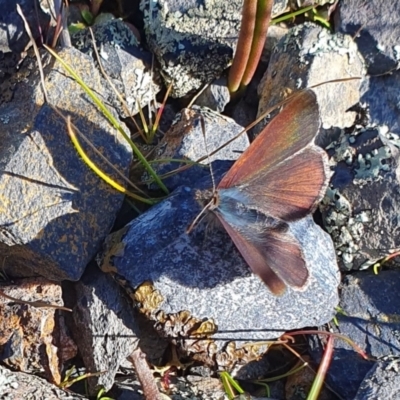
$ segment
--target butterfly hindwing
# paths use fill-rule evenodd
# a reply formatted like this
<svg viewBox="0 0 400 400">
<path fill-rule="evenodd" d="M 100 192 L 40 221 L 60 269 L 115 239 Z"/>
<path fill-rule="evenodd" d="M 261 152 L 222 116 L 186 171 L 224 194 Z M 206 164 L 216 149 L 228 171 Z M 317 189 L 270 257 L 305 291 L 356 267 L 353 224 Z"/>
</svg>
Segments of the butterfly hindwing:
<svg viewBox="0 0 400 400">
<path fill-rule="evenodd" d="M 231 238 L 237 248 L 251 269 L 253 273 L 257 274 L 269 288 L 274 295 L 281 295 L 285 290 L 287 285 L 297 288 L 303 287 L 308 279 L 308 272 L 300 246 L 296 239 L 285 230 L 279 229 L 267 229 L 255 238 L 253 236 L 255 231 L 259 231 L 259 229 L 253 230 L 251 224 L 240 228 L 240 230 L 230 224 L 217 213 L 219 219 Z"/>
</svg>

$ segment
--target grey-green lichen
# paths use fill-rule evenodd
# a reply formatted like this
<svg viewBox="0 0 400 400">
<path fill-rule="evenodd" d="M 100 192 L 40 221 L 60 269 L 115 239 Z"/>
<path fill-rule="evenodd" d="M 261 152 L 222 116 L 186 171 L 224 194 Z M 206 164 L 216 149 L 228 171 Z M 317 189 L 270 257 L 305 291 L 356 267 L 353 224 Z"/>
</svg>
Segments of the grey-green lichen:
<svg viewBox="0 0 400 400">
<path fill-rule="evenodd" d="M 370 152 L 363 154 L 359 153 L 357 156 L 357 161 L 358 167 L 354 168 L 355 174 L 354 183 L 361 185 L 361 186 L 373 181 L 378 181 L 383 179 L 384 173 L 391 170 L 389 161 L 393 156 L 392 151 L 393 147 L 400 148 L 400 140 L 398 135 L 390 132 L 386 126 L 381 126 L 376 128 L 378 132 L 378 135 L 383 145 L 381 147 L 374 149 Z"/>
<path fill-rule="evenodd" d="M 382 126 L 373 128 L 375 134 L 371 135 L 372 128 L 367 129 L 361 128 L 350 134 L 343 133 L 337 142 L 332 143 L 328 148 L 334 149 L 334 153 L 330 160 L 331 166 L 335 166 L 343 161 L 348 167 L 348 171 L 353 173 L 352 186 L 354 191 L 385 179 L 386 174 L 391 171 L 391 161 L 394 149 L 400 147 L 400 141 L 399 136 L 389 131 L 388 127 Z M 331 234 L 338 256 L 342 261 L 344 268 L 349 270 L 353 268 L 355 259 L 360 250 L 364 246 L 363 242 L 366 230 L 369 230 L 373 219 L 372 210 L 365 209 L 356 214 L 349 200 L 336 188 L 330 187 L 327 192 L 320 206 L 323 216 L 325 229 Z M 365 268 L 375 263 L 377 259 L 371 259 L 361 264 L 357 262 L 358 268 Z M 363 133 L 370 135 L 361 141 Z M 357 142 L 363 143 L 359 149 Z M 364 149 L 370 150 L 365 153 Z"/>
<path fill-rule="evenodd" d="M 326 29 L 319 27 L 319 30 L 317 34 L 311 31 L 309 27 L 317 27 L 317 25 L 310 23 L 307 23 L 294 27 L 286 37 L 285 42 L 273 50 L 276 52 L 282 51 L 286 52 L 289 46 L 296 46 L 299 51 L 299 60 L 301 63 L 308 64 L 307 60 L 308 56 L 323 56 L 328 53 L 337 53 L 340 55 L 348 55 L 348 64 L 352 64 L 358 56 L 358 50 L 356 44 L 351 36 L 339 33 L 333 34 Z M 312 32 L 313 38 L 311 46 L 304 46 L 304 35 L 307 35 Z"/>
<path fill-rule="evenodd" d="M 358 215 L 353 214 L 351 205 L 347 199 L 336 189 L 328 188 L 325 196 L 321 204 L 321 208 L 324 214 L 324 224 L 325 228 L 332 238 L 338 255 L 341 259 L 345 268 L 351 270 L 353 266 L 354 257 L 359 249 L 359 243 L 364 232 L 364 224 L 368 219 L 365 213 Z"/>
</svg>

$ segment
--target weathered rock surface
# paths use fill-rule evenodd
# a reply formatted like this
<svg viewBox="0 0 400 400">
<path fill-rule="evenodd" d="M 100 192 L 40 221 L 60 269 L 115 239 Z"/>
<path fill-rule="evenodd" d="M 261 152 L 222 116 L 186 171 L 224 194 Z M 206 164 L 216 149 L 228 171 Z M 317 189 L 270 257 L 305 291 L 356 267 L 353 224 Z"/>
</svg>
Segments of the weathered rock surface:
<svg viewBox="0 0 400 400">
<path fill-rule="evenodd" d="M 13 372 L 0 365 L 0 391 L 2 399 L 7 400 L 35 399 L 58 400 L 83 400 L 87 398 L 80 395 L 69 391 L 65 391 L 50 383 L 45 380 L 34 375 L 20 372 Z"/>
<path fill-rule="evenodd" d="M 337 315 L 339 326 L 334 330 L 349 338 L 370 356 L 372 360 L 379 359 L 390 356 L 400 357 L 400 341 L 397 333 L 400 329 L 400 324 L 398 316 L 398 306 L 400 302 L 400 295 L 397 289 L 400 284 L 400 275 L 397 270 L 382 271 L 377 275 L 366 271 L 354 273 L 346 277 L 343 283 L 339 307 L 344 312 Z M 343 398 L 354 398 L 362 380 L 373 365 L 373 361 L 367 361 L 360 357 L 350 345 L 341 340 L 335 340 L 334 355 L 328 373 L 328 382 Z M 321 351 L 320 342 L 316 339 L 312 344 L 312 348 Z M 380 390 L 376 386 L 374 390 Z"/>
<path fill-rule="evenodd" d="M 0 219 L 0 250 L 4 257 L 4 271 L 10 276 L 30 276 L 39 274 L 54 280 L 79 280 L 87 263 L 94 256 L 111 227 L 123 197 L 94 174 L 81 159 L 67 134 L 66 123 L 48 104 L 44 104 L 39 79 L 38 71 L 29 75 L 29 83 L 23 80 L 14 92 L 11 101 L 2 104 L 0 108 L 0 136 L 2 144 L 0 152 L 0 185 L 2 193 Z M 114 130 L 102 114 L 74 80 L 68 77 L 61 65 L 46 58 L 45 69 L 45 82 L 49 104 L 56 106 L 65 115 L 70 115 L 74 124 L 81 130 L 92 143 L 120 172 L 127 174 L 132 155 L 131 151 L 122 135 Z M 72 65 L 86 82 L 101 98 L 103 91 L 99 77 L 88 57 L 72 48 L 60 53 L 61 57 Z M 118 175 L 80 138 L 81 145 L 94 163 L 107 174 L 118 181 Z"/>
<path fill-rule="evenodd" d="M 400 61 L 400 45 L 398 39 L 400 36 L 400 5 L 397 1 L 384 2 L 377 0 L 373 0 L 366 2 L 363 0 L 344 0 L 339 3 L 337 11 L 335 14 L 335 30 L 352 36 L 359 50 L 365 59 L 368 69 L 369 75 L 375 75 L 387 73 L 391 70 L 397 69 Z"/>
<path fill-rule="evenodd" d="M 101 64 L 105 72 L 112 82 L 115 88 L 125 101 L 128 111 L 123 107 L 119 99 L 103 75 L 99 74 L 103 85 L 107 90 L 107 102 L 112 104 L 118 111 L 120 115 L 126 118 L 129 114 L 134 115 L 138 113 L 139 106 L 144 107 L 154 99 L 161 87 L 155 81 L 156 69 L 152 69 L 152 56 L 141 47 L 138 40 L 130 28 L 120 19 L 101 21 L 92 27 Z M 88 28 L 72 35 L 72 44 L 82 52 L 91 56 L 95 64 L 99 69 L 91 35 Z"/>
<path fill-rule="evenodd" d="M 383 360 L 376 363 L 367 374 L 353 400 L 364 400 L 387 399 L 395 399 L 400 398 L 400 388 L 399 359 L 395 358 L 391 359 L 390 357 L 383 361 Z"/>
<path fill-rule="evenodd" d="M 62 369 L 65 362 L 75 357 L 77 353 L 77 348 L 65 326 L 64 319 L 65 311 L 60 311 L 50 307 L 35 307 L 31 305 L 18 303 L 6 298 L 0 294 L 0 357 L 2 364 L 22 372 L 43 373 L 49 381 L 60 384 Z M 1 284 L 0 291 L 9 296 L 22 301 L 46 303 L 53 305 L 63 306 L 61 287 L 57 284 L 48 281 L 42 278 L 19 280 L 13 284 Z"/>
<path fill-rule="evenodd" d="M 311 23 L 305 23 L 290 30 L 278 43 L 274 49 L 266 72 L 259 86 L 259 92 L 260 100 L 258 112 L 258 117 L 297 90 L 326 82 L 331 80 L 363 76 L 363 62 L 356 45 L 349 36 L 338 34 L 331 34 L 328 30 Z M 314 88 L 320 108 L 322 128 L 327 129 L 334 127 L 342 128 L 351 126 L 354 122 L 356 114 L 347 110 L 358 102 L 360 95 L 359 90 L 360 80 L 356 79 L 344 82 L 334 83 L 327 83 Z"/>
<path fill-rule="evenodd" d="M 132 306 L 121 294 L 121 289 L 111 276 L 104 274 L 94 268 L 90 268 L 75 286 L 77 301 L 73 314 L 75 325 L 74 334 L 86 368 L 91 372 L 104 372 L 98 376 L 94 376 L 88 379 L 90 393 L 95 395 L 102 385 L 107 391 L 112 387 L 115 375 L 122 364 L 126 364 L 125 359 L 137 348 L 139 340 L 137 336 L 138 325 L 132 312 Z"/>
<path fill-rule="evenodd" d="M 219 231 L 204 232 L 204 225 L 196 228 L 189 236 L 184 232 L 200 210 L 194 199 L 194 190 L 182 186 L 170 197 L 130 223 L 123 231 L 115 233 L 122 239 L 108 248 L 100 261 L 101 268 L 107 271 L 115 271 L 130 288 L 137 289 L 136 301 L 141 303 L 140 309 L 152 319 L 161 333 L 170 338 L 189 337 L 193 343 L 188 340 L 187 351 L 201 353 L 214 352 L 228 340 L 246 341 L 257 339 L 261 340 L 279 336 L 286 330 L 325 323 L 331 319 L 338 301 L 337 288 L 339 280 L 335 256 L 330 238 L 308 217 L 290 225 L 290 230 L 300 242 L 305 252 L 306 263 L 311 276 L 310 283 L 303 291 L 288 290 L 282 297 L 273 296 L 259 278 L 252 274 L 225 232 Z M 240 345 L 229 348 L 232 354 L 217 356 L 217 364 L 228 365 L 241 357 Z M 193 340 L 197 331 L 198 336 L 205 335 L 217 341 L 211 346 L 208 340 L 201 341 Z M 196 186 L 205 188 L 211 185 L 209 181 Z M 244 359 L 252 355 L 242 355 Z M 153 284 L 144 284 L 150 280 Z"/>
<path fill-rule="evenodd" d="M 400 240 L 397 233 L 400 227 L 399 223 L 400 185 L 398 173 L 398 166 L 400 142 L 399 136 L 389 131 L 384 126 L 367 129 L 362 128 L 350 133 L 344 133 L 329 151 L 332 155 L 331 162 L 335 171 L 325 198 L 320 206 L 326 230 L 331 234 L 339 259 L 341 267 L 346 270 L 367 268 L 396 249 L 400 247 Z"/>
</svg>

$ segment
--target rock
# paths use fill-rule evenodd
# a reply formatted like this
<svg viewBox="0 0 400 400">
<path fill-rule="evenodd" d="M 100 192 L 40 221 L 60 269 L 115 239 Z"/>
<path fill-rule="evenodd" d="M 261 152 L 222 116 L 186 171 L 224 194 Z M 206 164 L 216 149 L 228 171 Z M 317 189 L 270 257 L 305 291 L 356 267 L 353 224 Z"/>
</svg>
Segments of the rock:
<svg viewBox="0 0 400 400">
<path fill-rule="evenodd" d="M 110 276 L 89 268 L 80 281 L 75 286 L 77 300 L 73 315 L 75 325 L 74 332 L 81 356 L 88 371 L 93 372 L 104 372 L 98 376 L 94 376 L 88 379 L 90 393 L 95 395 L 102 385 L 107 391 L 113 386 L 115 375 L 122 364 L 127 364 L 126 359 L 138 346 L 137 332 L 138 328 L 136 319 L 132 312 L 132 307 L 121 295 L 121 289 Z"/>
<path fill-rule="evenodd" d="M 189 236 L 184 232 L 201 210 L 194 198 L 194 189 L 211 187 L 208 179 L 198 183 L 192 188 L 180 187 L 168 198 L 133 221 L 123 231 L 115 233 L 118 237 L 113 246 L 109 246 L 98 260 L 101 269 L 116 272 L 135 292 L 134 297 L 140 305 L 140 310 L 153 320 L 157 329 L 168 338 L 187 338 L 184 346 L 186 351 L 207 362 L 214 358 L 217 364 L 228 368 L 238 360 L 248 361 L 266 350 L 264 346 L 244 349 L 233 343 L 222 351 L 223 344 L 229 341 L 267 340 L 278 336 L 287 330 L 305 326 L 312 326 L 327 322 L 331 319 L 338 300 L 337 287 L 339 280 L 335 256 L 330 238 L 308 217 L 289 225 L 290 230 L 300 242 L 305 252 L 306 263 L 311 276 L 310 283 L 303 291 L 288 290 L 281 298 L 273 296 L 259 278 L 251 273 L 225 231 L 204 232 L 204 225 L 197 227 Z M 198 340 L 192 338 L 205 336 L 210 339 Z"/>
<path fill-rule="evenodd" d="M 211 109 L 220 113 L 224 111 L 225 107 L 230 101 L 230 95 L 229 90 L 227 84 L 227 79 L 224 77 L 222 77 L 209 84 L 196 100 L 195 103 L 196 105 L 206 107 Z"/>
<path fill-rule="evenodd" d="M 209 110 L 195 106 L 190 109 L 185 109 L 177 115 L 172 126 L 164 136 L 155 152 L 157 159 L 181 159 L 196 162 L 202 159 L 201 163 L 203 166 L 196 165 L 187 170 L 169 177 L 163 181 L 170 191 L 182 185 L 190 185 L 197 180 L 210 175 L 210 171 L 206 166 L 210 161 L 219 160 L 235 160 L 249 146 L 249 141 L 245 132 L 231 143 L 226 143 L 243 131 L 243 128 L 231 119 L 220 115 Z M 175 170 L 180 166 L 180 163 L 156 163 L 155 168 L 159 176 Z M 225 144 L 228 144 L 214 154 L 212 153 Z M 202 120 L 204 121 L 205 133 L 205 137 L 202 128 Z M 181 166 L 187 165 L 187 163 L 182 163 Z"/>
<path fill-rule="evenodd" d="M 370 125 L 386 126 L 390 132 L 400 135 L 400 106 L 398 100 L 398 94 L 400 90 L 400 74 L 398 71 L 390 75 L 371 77 L 364 81 L 361 89 L 362 93 L 361 101 L 368 109 L 368 114 L 370 118 Z"/>
<path fill-rule="evenodd" d="M 58 311 L 54 308 L 36 307 L 26 304 L 20 304 L 4 297 L 0 293 L 0 357 L 2 364 L 20 372 L 41 373 L 50 381 L 60 385 L 62 368 L 65 362 L 76 356 L 77 349 L 69 334 L 64 322 L 64 315 L 67 311 Z M 63 306 L 61 286 L 41 278 L 19 280 L 14 284 L 1 285 L 0 289 L 4 294 L 20 300 L 31 302 L 45 302 L 49 304 Z M 0 393 L 5 394 L 1 389 Z"/>
<path fill-rule="evenodd" d="M 305 23 L 292 29 L 279 41 L 274 50 L 269 63 L 268 68 L 259 86 L 260 101 L 258 111 L 258 117 L 295 91 L 331 80 L 363 76 L 363 62 L 355 44 L 349 36 L 338 34 L 332 35 L 328 30 L 311 23 Z M 344 82 L 324 84 L 313 89 L 319 102 L 322 126 L 326 130 L 332 127 L 350 127 L 354 122 L 356 114 L 347 110 L 358 102 L 360 94 L 359 92 L 360 80 L 356 79 Z M 261 131 L 262 125 L 257 129 Z"/>
<path fill-rule="evenodd" d="M 400 397 L 400 386 L 399 363 L 399 359 L 390 359 L 390 356 L 387 360 L 378 362 L 373 366 L 364 379 L 354 399 L 355 400 L 391 399 L 395 399 Z"/>
<path fill-rule="evenodd" d="M 66 132 L 66 124 L 48 104 L 44 104 L 38 72 L 30 74 L 29 81 L 22 80 L 21 91 L 15 91 L 11 102 L 4 103 L 0 108 L 0 137 L 2 144 L 0 152 L 2 197 L 0 219 L 0 250 L 4 257 L 4 272 L 11 277 L 25 277 L 39 274 L 53 280 L 79 280 L 86 265 L 94 256 L 111 227 L 124 197 L 95 175 L 81 159 Z M 58 63 L 54 63 L 47 58 L 45 65 L 45 79 L 49 103 L 57 106 L 60 111 L 71 116 L 73 122 L 120 172 L 126 175 L 132 158 L 131 150 L 122 135 L 114 130 L 104 116 Z M 73 66 L 91 88 L 102 98 L 103 89 L 93 64 L 85 55 L 72 48 L 58 54 Z M 106 173 L 118 181 L 120 177 L 81 139 L 81 144 L 93 162 Z"/>
<path fill-rule="evenodd" d="M 107 88 L 106 98 L 116 108 L 121 116 L 125 118 L 138 113 L 139 106 L 144 107 L 153 101 L 160 88 L 154 76 L 155 72 L 152 68 L 152 57 L 150 53 L 145 51 L 140 47 L 139 42 L 130 28 L 121 19 L 105 20 L 92 26 L 93 33 L 96 39 L 96 45 L 102 66 L 118 92 L 125 100 L 128 110 L 125 109 L 105 78 L 100 72 L 98 61 L 93 48 L 92 37 L 88 29 L 82 30 L 72 36 L 72 44 L 82 52 L 90 55 L 98 69 L 103 88 Z"/>
<path fill-rule="evenodd" d="M 379 0 L 370 0 L 367 4 L 362 0 L 346 0 L 339 3 L 335 17 L 335 30 L 353 36 L 360 52 L 364 58 L 370 75 L 375 75 L 387 73 L 398 68 L 400 60 L 400 45 L 398 39 L 400 36 L 400 4 L 397 2 L 383 2 Z"/>
<path fill-rule="evenodd" d="M 343 283 L 341 293 L 340 308 L 344 312 L 337 315 L 339 326 L 333 330 L 349 338 L 373 359 L 378 359 L 388 356 L 400 357 L 400 341 L 397 333 L 400 328 L 398 316 L 398 304 L 400 304 L 400 295 L 398 289 L 400 282 L 400 275 L 398 270 L 386 270 L 376 275 L 368 271 L 358 272 L 347 276 Z M 344 398 L 354 398 L 361 382 L 373 364 L 373 361 L 367 361 L 360 357 L 350 345 L 341 340 L 335 340 L 334 355 L 328 373 L 328 384 Z M 322 351 L 320 342 L 316 340 L 311 346 L 318 354 L 318 360 Z M 397 398 L 384 396 L 381 398 Z"/>
<path fill-rule="evenodd" d="M 142 0 L 141 5 L 144 16 L 146 38 L 152 52 L 156 55 L 162 70 L 162 75 L 167 85 L 172 82 L 173 86 L 171 93 L 172 97 L 182 97 L 219 77 L 231 62 L 236 45 L 241 22 L 242 0 L 233 0 L 229 2 L 198 1 L 170 0 L 154 5 L 150 0 Z M 287 9 L 288 0 L 275 0 L 271 15 L 280 14 Z"/>
<path fill-rule="evenodd" d="M 0 0 L 0 8 L 2 12 L 0 16 L 0 23 L 1 27 L 0 34 L 0 53 L 5 53 L 9 52 L 20 53 L 24 51 L 30 40 L 25 29 L 24 23 L 16 8 L 16 2 L 10 2 L 6 0 Z M 17 2 L 19 4 L 32 32 L 34 39 L 38 39 L 48 27 L 50 19 L 42 10 L 41 8 L 35 5 L 35 0 L 22 0 Z"/>
<path fill-rule="evenodd" d="M 398 173 L 399 148 L 400 144 L 399 136 L 390 132 L 384 127 L 365 129 L 361 128 L 351 133 L 344 133 L 336 143 L 331 146 L 331 164 L 336 165 L 334 174 L 324 200 L 320 206 L 325 227 L 332 237 L 342 269 L 346 270 L 367 268 L 380 259 L 387 256 L 391 251 L 400 247 L 400 242 L 397 233 L 399 226 L 398 216 L 400 212 L 398 208 L 400 191 Z"/>
<path fill-rule="evenodd" d="M 225 2 L 209 2 L 205 3 L 201 1 L 188 2 L 184 0 L 169 0 L 156 5 L 150 1 L 141 1 L 141 8 L 144 13 L 145 33 L 150 48 L 159 61 L 167 86 L 171 81 L 173 85 L 171 97 L 182 97 L 191 91 L 199 89 L 203 85 L 212 81 L 219 76 L 228 66 L 232 58 L 240 26 L 242 0 L 236 0 Z"/>
<path fill-rule="evenodd" d="M 30 374 L 19 372 L 14 372 L 7 369 L 4 366 L 0 365 L 0 391 L 1 395 L 4 400 L 36 399 L 57 400 L 83 400 L 87 398 L 69 391 L 65 391 L 50 383 L 43 379 Z"/>
</svg>

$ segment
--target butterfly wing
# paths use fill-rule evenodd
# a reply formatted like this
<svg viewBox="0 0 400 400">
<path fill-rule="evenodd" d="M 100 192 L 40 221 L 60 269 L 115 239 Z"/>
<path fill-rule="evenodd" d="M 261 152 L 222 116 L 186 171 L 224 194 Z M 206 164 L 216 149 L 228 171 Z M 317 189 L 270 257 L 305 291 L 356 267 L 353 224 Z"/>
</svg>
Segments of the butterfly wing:
<svg viewBox="0 0 400 400">
<path fill-rule="evenodd" d="M 217 188 L 226 188 L 239 185 L 271 167 L 280 163 L 293 155 L 308 145 L 313 140 L 319 129 L 319 112 L 315 94 L 310 90 L 304 90 L 295 95 L 286 105 L 283 109 L 264 129 L 257 137 L 246 151 L 241 156 L 220 182 Z"/>
<path fill-rule="evenodd" d="M 307 148 L 288 159 L 284 160 L 279 164 L 271 166 L 267 171 L 262 172 L 251 180 L 236 188 L 245 198 L 244 202 L 257 208 L 265 211 L 277 218 L 287 221 L 292 221 L 302 218 L 314 210 L 315 206 L 322 199 L 329 181 L 329 176 L 327 156 L 323 150 L 315 146 Z"/>
<path fill-rule="evenodd" d="M 308 90 L 298 94 L 255 140 L 249 148 L 239 159 L 223 178 L 217 189 L 232 188 L 239 190 L 243 197 L 243 203 L 265 211 L 269 214 L 285 221 L 292 221 L 303 217 L 312 211 L 325 193 L 329 176 L 327 156 L 324 151 L 312 143 L 314 137 L 318 130 L 319 122 L 318 106 L 313 92 Z"/>
<path fill-rule="evenodd" d="M 271 291 L 274 295 L 283 295 L 287 285 L 297 288 L 302 288 L 306 283 L 309 275 L 300 246 L 296 239 L 285 230 L 279 229 L 271 230 L 267 230 L 254 240 L 254 230 L 249 226 L 240 229 L 240 231 L 226 221 L 222 216 L 217 213 L 218 218 L 228 233 L 237 248 L 253 272 L 258 275 Z"/>
</svg>

